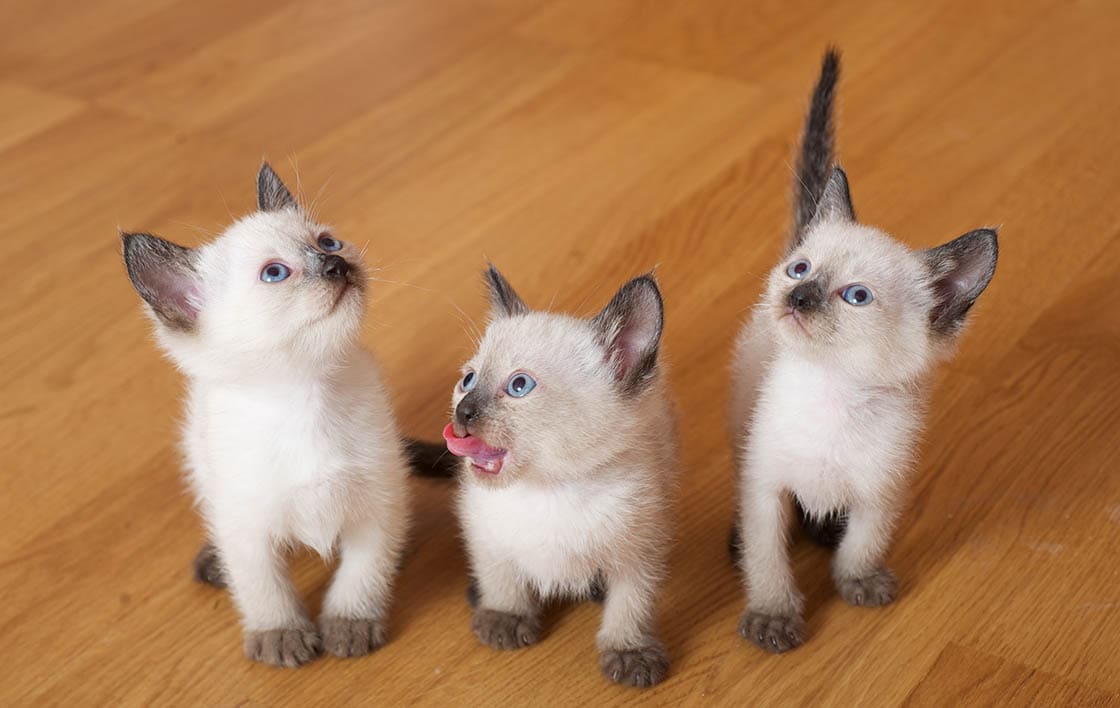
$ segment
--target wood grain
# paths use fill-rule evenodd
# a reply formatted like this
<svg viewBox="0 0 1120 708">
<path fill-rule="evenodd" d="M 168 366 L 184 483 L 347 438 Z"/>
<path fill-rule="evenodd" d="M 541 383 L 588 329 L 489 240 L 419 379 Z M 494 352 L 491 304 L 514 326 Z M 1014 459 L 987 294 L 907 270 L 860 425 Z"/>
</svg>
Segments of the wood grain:
<svg viewBox="0 0 1120 708">
<path fill-rule="evenodd" d="M 478 273 L 488 257 L 499 264 L 530 304 L 589 315 L 603 305 L 622 279 L 656 267 L 667 300 L 666 352 L 683 421 L 676 543 L 660 619 L 674 662 L 669 680 L 641 697 L 663 705 L 1116 704 L 1120 692 L 1120 306 L 1120 130 L 1120 5 L 1102 0 L 999 2 L 742 3 L 735 0 L 392 0 L 327 3 L 103 0 L 84 4 L 0 2 L 0 232 L 5 276 L 0 324 L 0 704 L 223 704 L 622 705 L 639 697 L 600 678 L 594 652 L 597 606 L 556 606 L 548 615 L 546 641 L 515 655 L 485 650 L 470 635 L 463 556 L 446 484 L 419 480 L 414 548 L 401 579 L 389 646 L 366 659 L 322 660 L 296 672 L 270 669 L 242 659 L 236 618 L 226 594 L 190 583 L 189 568 L 201 531 L 180 476 L 176 445 L 181 382 L 157 351 L 118 257 L 117 227 L 148 230 L 188 244 L 200 243 L 252 206 L 254 169 L 265 155 L 344 238 L 365 243 L 379 274 L 365 341 L 382 359 L 402 425 L 408 433 L 437 439 L 457 371 L 486 312 Z M 1002 224 L 1000 267 L 955 358 L 941 372 L 908 508 L 890 558 L 904 589 L 898 604 L 875 611 L 847 607 L 830 586 L 825 553 L 798 543 L 794 569 L 807 598 L 809 643 L 785 657 L 765 656 L 735 635 L 743 592 L 724 550 L 732 508 L 732 472 L 724 431 L 730 341 L 778 254 L 786 227 L 790 155 L 821 52 L 832 41 L 847 51 L 840 101 L 840 150 L 861 216 L 915 246 L 934 246 L 976 226 Z M 292 569 L 313 610 L 332 568 L 300 554 Z"/>
</svg>

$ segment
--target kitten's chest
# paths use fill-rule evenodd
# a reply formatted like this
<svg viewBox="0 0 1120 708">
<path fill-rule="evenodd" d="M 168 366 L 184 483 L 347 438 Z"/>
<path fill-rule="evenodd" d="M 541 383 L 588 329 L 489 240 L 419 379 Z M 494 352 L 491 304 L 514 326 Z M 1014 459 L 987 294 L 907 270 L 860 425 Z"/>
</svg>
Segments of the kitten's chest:
<svg viewBox="0 0 1120 708">
<path fill-rule="evenodd" d="M 757 412 L 752 438 L 756 466 L 766 474 L 780 477 L 779 484 L 795 492 L 810 507 L 847 503 L 881 484 L 883 476 L 893 474 L 898 450 L 907 446 L 901 438 L 905 431 L 901 424 L 905 416 L 893 398 L 839 377 L 825 368 L 797 362 L 777 362 L 766 382 Z"/>
<path fill-rule="evenodd" d="M 246 499 L 274 508 L 295 499 L 300 503 L 297 510 L 342 506 L 339 502 L 376 462 L 378 442 L 374 426 L 343 418 L 336 403 L 321 391 L 255 392 L 210 390 L 193 399 L 187 443 L 198 462 L 195 473 L 207 488 L 227 498 Z M 351 434 L 357 426 L 369 431 L 361 436 Z"/>
<path fill-rule="evenodd" d="M 609 555 L 621 536 L 633 522 L 633 495 L 637 493 L 621 481 L 592 486 L 584 484 L 553 487 L 518 485 L 504 489 L 492 489 L 468 484 L 462 500 L 464 521 L 473 540 L 510 559 L 544 591 L 557 590 L 586 583 Z"/>
</svg>

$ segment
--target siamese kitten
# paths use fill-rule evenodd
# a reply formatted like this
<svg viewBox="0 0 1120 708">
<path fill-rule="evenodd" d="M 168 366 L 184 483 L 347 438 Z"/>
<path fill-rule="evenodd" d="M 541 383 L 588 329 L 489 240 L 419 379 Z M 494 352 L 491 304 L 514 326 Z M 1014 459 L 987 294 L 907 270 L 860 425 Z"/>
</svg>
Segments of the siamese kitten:
<svg viewBox="0 0 1120 708">
<path fill-rule="evenodd" d="M 821 540 L 840 539 L 831 565 L 835 585 L 845 601 L 857 606 L 881 606 L 896 599 L 897 579 L 884 562 L 923 417 L 928 375 L 937 363 L 950 355 L 970 308 L 992 279 L 997 259 L 997 233 L 991 229 L 974 230 L 937 248 L 913 251 L 879 230 L 856 221 L 845 173 L 833 163 L 832 101 L 839 70 L 838 54 L 827 52 L 805 124 L 795 182 L 794 225 L 786 256 L 770 275 L 765 293 L 738 339 L 733 370 L 733 429 L 740 467 L 740 558 L 749 598 L 739 629 L 743 636 L 769 652 L 784 652 L 803 643 L 802 598 L 794 585 L 786 546 L 790 507 L 796 506 L 812 535 Z"/>
<path fill-rule="evenodd" d="M 647 274 L 625 284 L 601 313 L 590 320 L 530 310 L 496 269 L 486 272 L 492 306 L 491 321 L 452 396 L 453 420 L 443 431 L 449 451 L 464 458 L 458 508 L 474 576 L 472 629 L 482 643 L 498 649 L 518 649 L 537 642 L 541 635 L 540 604 L 545 598 L 567 595 L 586 597 L 605 591 L 603 619 L 597 639 L 602 673 L 613 682 L 642 688 L 661 682 L 668 670 L 668 657 L 655 632 L 655 603 L 665 572 L 671 529 L 670 497 L 677 464 L 675 416 L 658 356 L 663 323 L 663 303 L 655 280 Z"/>
<path fill-rule="evenodd" d="M 148 306 L 160 345 L 187 377 L 188 390 L 183 444 L 190 483 L 211 538 L 196 559 L 196 578 L 219 586 L 227 583 L 242 618 L 245 654 L 253 660 L 296 667 L 314 658 L 322 648 L 338 656 L 360 656 L 378 648 L 386 641 L 391 586 L 397 571 L 409 521 L 408 470 L 404 445 L 396 430 L 388 396 L 373 358 L 359 345 L 368 281 L 358 248 L 339 239 L 301 209 L 267 162 L 258 174 L 258 211 L 236 221 L 213 242 L 192 250 L 148 234 L 122 234 L 124 258 L 132 284 Z M 284 553 L 299 542 L 327 557 L 338 549 L 342 559 L 325 599 L 317 627 L 310 621 L 287 575 Z"/>
</svg>

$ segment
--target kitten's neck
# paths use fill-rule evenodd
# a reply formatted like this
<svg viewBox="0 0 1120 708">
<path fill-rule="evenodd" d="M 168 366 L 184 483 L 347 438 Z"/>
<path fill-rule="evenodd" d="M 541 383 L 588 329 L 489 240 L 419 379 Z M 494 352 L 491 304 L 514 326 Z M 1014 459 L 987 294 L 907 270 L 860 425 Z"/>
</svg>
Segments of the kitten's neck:
<svg viewBox="0 0 1120 708">
<path fill-rule="evenodd" d="M 792 351 L 780 351 L 774 362 L 777 366 L 791 369 L 796 368 L 808 373 L 822 382 L 866 396 L 897 396 L 907 398 L 920 398 L 924 376 L 918 379 L 898 381 L 887 381 L 871 372 L 866 373 L 846 369 L 831 362 L 821 361 Z"/>
<path fill-rule="evenodd" d="M 193 385 L 210 386 L 248 387 L 286 385 L 330 386 L 346 376 L 346 372 L 365 357 L 365 351 L 356 341 L 341 348 L 330 356 L 309 360 L 279 352 L 271 356 L 250 361 L 227 361 L 207 358 L 182 366 Z"/>
</svg>

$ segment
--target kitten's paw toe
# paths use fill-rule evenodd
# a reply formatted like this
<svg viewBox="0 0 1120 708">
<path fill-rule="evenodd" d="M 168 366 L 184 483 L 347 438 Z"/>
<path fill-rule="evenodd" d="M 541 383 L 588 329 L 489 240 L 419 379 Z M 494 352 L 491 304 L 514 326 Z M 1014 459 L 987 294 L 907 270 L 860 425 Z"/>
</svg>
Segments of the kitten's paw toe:
<svg viewBox="0 0 1120 708">
<path fill-rule="evenodd" d="M 890 569 L 881 567 L 866 576 L 857 578 L 836 578 L 836 587 L 843 598 L 851 605 L 869 607 L 878 607 L 892 603 L 898 597 L 898 582 L 896 577 Z"/>
<path fill-rule="evenodd" d="M 481 642 L 493 648 L 506 650 L 526 647 L 537 642 L 540 636 L 540 623 L 536 619 L 488 609 L 479 609 L 474 612 L 472 619 L 472 629 Z"/>
<path fill-rule="evenodd" d="M 314 630 L 304 627 L 293 627 L 259 631 L 246 631 L 244 637 L 244 651 L 246 656 L 252 660 L 277 666 L 297 667 L 307 663 L 317 657 L 320 651 L 320 637 Z"/>
<path fill-rule="evenodd" d="M 661 682 L 668 675 L 669 659 L 664 649 L 659 645 L 653 645 L 636 649 L 604 650 L 600 657 L 600 665 L 603 675 L 614 683 L 639 688 L 649 687 Z"/>
<path fill-rule="evenodd" d="M 804 642 L 804 623 L 799 615 L 776 615 L 748 610 L 740 620 L 739 629 L 740 635 L 765 651 L 772 653 L 783 653 L 799 646 Z"/>
<path fill-rule="evenodd" d="M 387 627 L 381 620 L 362 618 L 357 619 L 337 617 L 320 617 L 319 624 L 324 650 L 336 656 L 345 658 L 363 656 L 372 652 L 383 646 L 387 640 Z"/>
<path fill-rule="evenodd" d="M 210 585 L 217 588 L 225 588 L 227 584 L 216 547 L 210 543 L 205 543 L 198 552 L 193 562 L 193 576 L 196 582 Z"/>
</svg>

